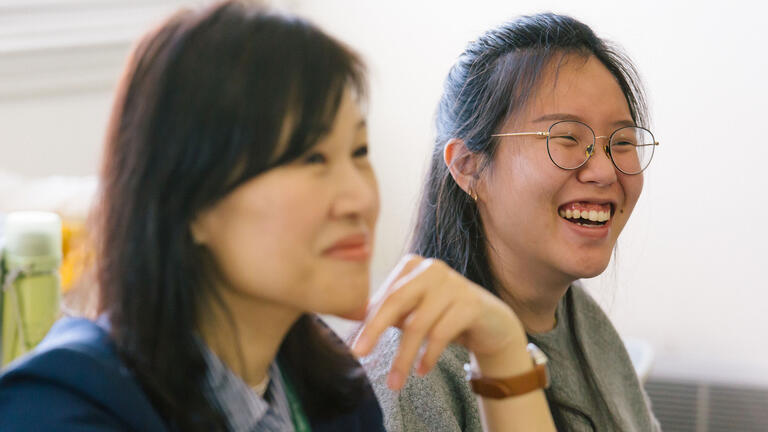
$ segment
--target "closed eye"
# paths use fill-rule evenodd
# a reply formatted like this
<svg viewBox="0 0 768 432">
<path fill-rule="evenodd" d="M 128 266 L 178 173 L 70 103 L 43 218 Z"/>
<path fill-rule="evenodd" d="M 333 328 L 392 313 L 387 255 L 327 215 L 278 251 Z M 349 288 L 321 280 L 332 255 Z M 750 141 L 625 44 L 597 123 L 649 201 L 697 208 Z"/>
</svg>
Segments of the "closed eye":
<svg viewBox="0 0 768 432">
<path fill-rule="evenodd" d="M 354 150 L 353 155 L 354 158 L 364 158 L 368 156 L 368 146 L 369 145 L 365 144 L 361 146 Z"/>
<path fill-rule="evenodd" d="M 328 161 L 324 154 L 318 152 L 314 152 L 307 155 L 304 159 L 304 163 L 309 164 L 322 164 Z"/>
<path fill-rule="evenodd" d="M 560 135 L 556 136 L 552 136 L 550 137 L 550 141 L 557 141 L 557 143 L 561 145 L 565 145 L 567 144 L 569 145 L 578 144 L 578 139 L 572 136 L 568 135 Z"/>
<path fill-rule="evenodd" d="M 618 141 L 611 144 L 611 149 L 612 153 L 617 155 L 620 154 L 630 154 L 636 152 L 637 146 L 635 143 L 628 141 Z"/>
</svg>

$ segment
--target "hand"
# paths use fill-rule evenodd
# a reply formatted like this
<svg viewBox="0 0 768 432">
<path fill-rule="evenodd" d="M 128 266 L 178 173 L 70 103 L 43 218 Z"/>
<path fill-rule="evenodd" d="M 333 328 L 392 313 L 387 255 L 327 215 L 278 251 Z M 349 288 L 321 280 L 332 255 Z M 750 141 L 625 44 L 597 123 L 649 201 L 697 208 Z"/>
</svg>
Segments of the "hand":
<svg viewBox="0 0 768 432">
<path fill-rule="evenodd" d="M 468 348 L 482 364 L 484 358 L 493 359 L 513 351 L 525 353 L 526 337 L 521 322 L 507 305 L 481 287 L 468 280 L 440 260 L 423 258 L 414 254 L 404 257 L 388 278 L 376 299 L 371 302 L 365 323 L 352 348 L 353 352 L 359 356 L 367 355 L 375 346 L 382 333 L 390 326 L 395 326 L 403 330 L 400 347 L 387 380 L 388 386 L 393 390 L 399 390 L 403 385 L 423 344 L 425 348 L 418 362 L 417 373 L 423 376 L 432 369 L 449 343 L 457 342 Z"/>
</svg>

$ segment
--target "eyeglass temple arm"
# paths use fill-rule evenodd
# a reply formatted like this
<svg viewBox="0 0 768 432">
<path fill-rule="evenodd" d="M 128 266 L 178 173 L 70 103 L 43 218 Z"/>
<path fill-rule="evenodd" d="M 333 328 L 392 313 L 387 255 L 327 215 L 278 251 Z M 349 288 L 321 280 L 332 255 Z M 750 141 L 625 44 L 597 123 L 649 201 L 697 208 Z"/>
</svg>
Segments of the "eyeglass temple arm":
<svg viewBox="0 0 768 432">
<path fill-rule="evenodd" d="M 549 132 L 544 132 L 541 131 L 537 132 L 526 132 L 510 133 L 494 134 L 490 136 L 492 137 L 496 137 L 517 136 L 526 136 L 535 135 L 544 137 L 549 136 Z"/>
</svg>

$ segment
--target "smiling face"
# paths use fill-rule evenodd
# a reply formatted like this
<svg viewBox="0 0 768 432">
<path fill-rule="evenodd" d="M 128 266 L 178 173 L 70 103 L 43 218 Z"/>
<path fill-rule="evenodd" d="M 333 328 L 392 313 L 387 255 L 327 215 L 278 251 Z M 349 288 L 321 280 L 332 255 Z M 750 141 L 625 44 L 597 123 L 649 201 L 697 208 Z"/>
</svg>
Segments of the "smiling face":
<svg viewBox="0 0 768 432">
<path fill-rule="evenodd" d="M 365 124 L 354 98 L 347 92 L 344 96 L 331 130 L 306 153 L 295 161 L 269 170 L 242 184 L 212 207 L 199 214 L 191 227 L 195 241 L 207 247 L 213 256 L 225 298 L 232 296 L 279 305 L 300 311 L 335 314 L 349 314 L 365 306 L 368 295 L 370 257 L 372 249 L 373 233 L 379 207 L 377 185 L 367 155 L 367 140 Z"/>
<path fill-rule="evenodd" d="M 606 267 L 617 239 L 625 225 L 641 193 L 643 182 L 642 174 L 630 176 L 617 171 L 604 149 L 606 138 L 598 138 L 594 154 L 586 164 L 575 170 L 564 170 L 555 166 L 547 154 L 546 139 L 535 136 L 502 137 L 491 164 L 478 181 L 479 209 L 490 246 L 489 256 L 494 268 L 510 268 L 519 271 L 519 277 L 531 280 L 542 280 L 557 284 L 569 284 L 575 279 L 593 277 L 601 273 Z M 524 110 L 501 128 L 498 133 L 545 131 L 555 122 L 563 120 L 578 120 L 590 126 L 597 136 L 609 136 L 616 129 L 633 123 L 628 104 L 615 78 L 596 58 L 567 55 L 556 72 L 552 66 L 539 82 L 538 89 Z M 591 221 L 576 218 L 586 215 Z"/>
</svg>

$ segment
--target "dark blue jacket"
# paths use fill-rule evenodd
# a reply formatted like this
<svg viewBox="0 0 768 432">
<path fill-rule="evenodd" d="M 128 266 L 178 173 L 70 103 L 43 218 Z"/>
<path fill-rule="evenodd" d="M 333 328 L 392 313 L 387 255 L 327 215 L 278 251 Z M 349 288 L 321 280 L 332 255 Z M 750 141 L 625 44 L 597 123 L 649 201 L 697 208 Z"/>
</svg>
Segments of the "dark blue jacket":
<svg viewBox="0 0 768 432">
<path fill-rule="evenodd" d="M 107 331 L 97 323 L 86 319 L 64 318 L 56 323 L 42 342 L 33 352 L 10 365 L 0 376 L 0 432 L 30 431 L 60 431 L 64 432 L 117 431 L 167 432 L 174 429 L 166 425 L 147 398 L 134 377 L 117 356 Z M 313 431 L 383 431 L 381 410 L 375 399 L 363 402 L 356 411 L 321 425 L 313 425 Z"/>
</svg>

